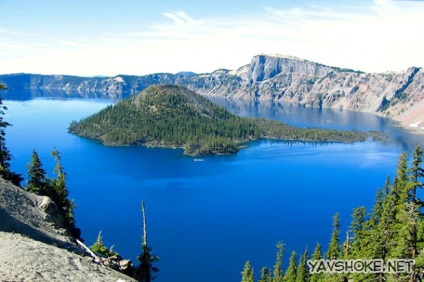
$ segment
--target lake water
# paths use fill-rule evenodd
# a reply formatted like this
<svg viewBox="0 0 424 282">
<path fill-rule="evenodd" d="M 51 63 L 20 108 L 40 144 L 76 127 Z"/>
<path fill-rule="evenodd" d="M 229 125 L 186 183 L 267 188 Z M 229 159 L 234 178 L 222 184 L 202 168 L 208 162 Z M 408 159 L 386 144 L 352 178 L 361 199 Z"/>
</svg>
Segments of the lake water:
<svg viewBox="0 0 424 282">
<path fill-rule="evenodd" d="M 387 176 L 393 175 L 399 154 L 404 150 L 411 151 L 417 143 L 424 144 L 423 136 L 407 133 L 393 122 L 367 114 L 325 109 L 306 109 L 295 106 L 266 103 L 251 103 L 236 101 L 216 101 L 242 116 L 259 116 L 282 120 L 297 126 L 316 126 L 329 128 L 385 131 L 391 138 L 383 143 L 370 141 L 353 144 L 328 144 L 263 141 L 253 142 L 236 155 L 203 157 L 201 162 L 182 155 L 181 150 L 134 147 L 105 147 L 96 142 L 71 135 L 66 130 L 70 122 L 94 113 L 113 102 L 109 100 L 70 99 L 72 100 L 44 99 L 20 101 L 4 100 L 8 109 L 5 119 L 14 125 L 7 129 L 7 145 L 14 157 L 12 169 L 26 176 L 26 167 L 33 149 L 37 150 L 47 171 L 52 172 L 54 164 L 49 152 L 55 147 L 61 152 L 63 164 L 67 173 L 70 196 L 77 203 L 76 220 L 88 245 L 92 244 L 101 229 L 105 245 L 112 245 L 124 257 L 134 259 L 140 252 L 142 231 L 141 200 L 146 203 L 149 244 L 162 260 L 155 265 L 161 268 L 156 281 L 212 282 L 240 281 L 240 273 L 246 260 L 250 260 L 258 275 L 262 266 L 275 264 L 276 242 L 283 241 L 286 245 L 285 264 L 292 250 L 302 253 L 306 245 L 311 253 L 317 241 L 326 250 L 332 229 L 332 217 L 336 212 L 340 212 L 343 234 L 350 222 L 350 216 L 353 208 L 363 205 L 371 208 L 377 188 L 382 187 Z"/>
</svg>

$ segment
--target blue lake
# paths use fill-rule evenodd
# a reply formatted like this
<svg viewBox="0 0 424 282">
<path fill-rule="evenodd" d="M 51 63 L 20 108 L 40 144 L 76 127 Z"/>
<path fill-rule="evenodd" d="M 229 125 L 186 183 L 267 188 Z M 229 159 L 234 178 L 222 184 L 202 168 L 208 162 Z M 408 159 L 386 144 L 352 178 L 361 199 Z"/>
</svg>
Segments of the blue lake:
<svg viewBox="0 0 424 282">
<path fill-rule="evenodd" d="M 424 144 L 424 137 L 406 132 L 392 121 L 367 114 L 325 109 L 308 109 L 295 106 L 269 103 L 250 103 L 238 101 L 214 101 L 243 116 L 259 116 L 281 120 L 297 126 L 383 131 L 391 137 L 386 142 L 367 142 L 351 144 L 329 144 L 259 141 L 251 143 L 236 155 L 204 157 L 199 161 L 182 155 L 181 150 L 134 147 L 105 147 L 96 142 L 67 134 L 68 123 L 94 113 L 113 102 L 109 100 L 70 99 L 66 100 L 44 98 L 22 101 L 4 100 L 8 108 L 5 119 L 14 125 L 7 129 L 7 145 L 14 157 L 12 169 L 26 176 L 26 166 L 34 149 L 38 152 L 47 171 L 52 172 L 54 164 L 49 152 L 55 147 L 61 152 L 63 164 L 68 175 L 70 194 L 78 206 L 76 210 L 77 226 L 82 229 L 82 235 L 88 245 L 92 244 L 101 229 L 105 245 L 115 245 L 114 249 L 123 256 L 134 260 L 140 252 L 142 231 L 141 200 L 145 201 L 146 206 L 149 242 L 155 254 L 161 257 L 157 281 L 183 281 L 187 282 L 204 281 L 240 281 L 240 273 L 246 260 L 250 260 L 258 275 L 262 266 L 275 264 L 276 242 L 284 241 L 286 248 L 284 259 L 286 263 L 292 250 L 302 253 L 307 246 L 311 253 L 318 241 L 326 251 L 332 228 L 332 216 L 337 212 L 341 213 L 342 235 L 349 224 L 352 209 L 362 205 L 371 208 L 377 187 L 382 187 L 387 176 L 392 176 L 400 153 L 405 150 L 410 152 L 417 143 Z"/>
</svg>

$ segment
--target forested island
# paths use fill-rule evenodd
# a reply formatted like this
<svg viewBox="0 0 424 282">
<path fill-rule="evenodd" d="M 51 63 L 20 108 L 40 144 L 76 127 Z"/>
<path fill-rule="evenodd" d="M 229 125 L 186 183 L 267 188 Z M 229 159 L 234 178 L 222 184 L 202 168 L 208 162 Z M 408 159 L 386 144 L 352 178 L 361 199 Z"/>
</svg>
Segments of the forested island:
<svg viewBox="0 0 424 282">
<path fill-rule="evenodd" d="M 342 142 L 347 143 L 363 141 L 370 137 L 369 133 L 354 131 L 331 130 L 312 128 L 297 128 L 278 121 L 241 117 L 232 114 L 225 109 L 212 103 L 204 97 L 182 86 L 176 85 L 158 85 L 152 86 L 137 94 L 108 107 L 93 115 L 78 122 L 72 122 L 69 128 L 69 132 L 80 136 L 101 141 L 105 145 L 115 146 L 128 145 L 140 145 L 156 147 L 163 147 L 184 148 L 184 154 L 193 156 L 236 153 L 242 144 L 256 139 L 274 139 L 296 141 L 327 142 Z"/>
</svg>

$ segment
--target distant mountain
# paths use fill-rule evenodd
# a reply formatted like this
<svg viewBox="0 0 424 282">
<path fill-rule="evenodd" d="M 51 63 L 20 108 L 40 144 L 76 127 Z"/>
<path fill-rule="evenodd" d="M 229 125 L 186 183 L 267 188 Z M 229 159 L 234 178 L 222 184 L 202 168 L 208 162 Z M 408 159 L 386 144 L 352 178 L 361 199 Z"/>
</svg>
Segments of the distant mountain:
<svg viewBox="0 0 424 282">
<path fill-rule="evenodd" d="M 169 147 L 184 148 L 187 155 L 204 155 L 233 153 L 237 152 L 241 143 L 261 138 L 267 138 L 289 140 L 316 141 L 354 142 L 365 140 L 368 135 L 360 132 L 314 129 L 300 129 L 275 121 L 260 119 L 243 118 L 232 114 L 223 108 L 214 104 L 202 96 L 182 86 L 172 85 L 158 85 L 150 87 L 139 93 L 119 102 L 114 106 L 110 106 L 91 116 L 78 122 L 73 122 L 69 128 L 69 132 L 85 137 L 98 140 L 107 145 L 141 145 L 157 147 Z"/>
<path fill-rule="evenodd" d="M 258 100 L 274 100 L 299 104 L 308 107 L 326 107 L 347 110 L 365 111 L 394 118 L 417 127 L 424 127 L 424 79 L 424 71 L 420 68 L 412 67 L 403 72 L 369 73 L 327 66 L 295 57 L 276 55 L 258 55 L 253 58 L 250 64 L 243 66 L 236 70 L 229 70 L 221 69 L 207 74 L 196 74 L 189 72 L 183 72 L 175 74 L 161 73 L 142 76 L 121 75 L 105 78 L 99 77 L 91 78 L 70 76 L 23 74 L 0 75 L 0 81 L 8 85 L 10 92 L 21 91 L 30 91 L 32 96 L 39 96 L 46 95 L 45 91 L 62 91 L 63 95 L 87 97 L 99 97 L 124 98 L 155 84 L 180 84 L 203 95 L 224 98 Z"/>
</svg>

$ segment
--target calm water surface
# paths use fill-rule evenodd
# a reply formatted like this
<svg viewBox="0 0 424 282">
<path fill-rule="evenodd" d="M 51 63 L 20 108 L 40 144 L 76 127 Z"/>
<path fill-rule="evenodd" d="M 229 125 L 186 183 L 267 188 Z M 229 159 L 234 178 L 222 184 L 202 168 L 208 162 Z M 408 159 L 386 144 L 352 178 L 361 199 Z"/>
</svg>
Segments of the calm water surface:
<svg viewBox="0 0 424 282">
<path fill-rule="evenodd" d="M 25 101 L 3 101 L 8 108 L 6 119 L 15 126 L 7 129 L 7 144 L 14 157 L 12 168 L 26 176 L 26 167 L 33 149 L 39 153 L 47 171 L 52 172 L 54 164 L 49 152 L 55 147 L 61 152 L 64 166 L 67 172 L 70 195 L 78 206 L 76 210 L 77 225 L 81 228 L 87 244 L 93 243 L 101 229 L 105 243 L 113 246 L 122 256 L 134 259 L 139 254 L 142 234 L 141 200 L 145 201 L 147 212 L 149 244 L 153 247 L 153 252 L 161 257 L 157 281 L 240 281 L 240 273 L 246 260 L 250 260 L 258 274 L 261 266 L 274 264 L 277 241 L 285 241 L 287 251 L 284 258 L 286 262 L 292 250 L 302 253 L 306 246 L 312 251 L 318 241 L 326 251 L 331 231 L 332 216 L 338 211 L 341 215 L 342 230 L 346 230 L 353 208 L 363 205 L 371 208 L 377 188 L 383 185 L 387 176 L 393 175 L 399 154 L 404 150 L 410 151 L 418 143 L 424 144 L 423 137 L 405 132 L 391 121 L 362 113 L 300 108 L 295 106 L 227 101 L 217 101 L 239 115 L 267 117 L 285 121 L 296 126 L 316 126 L 329 128 L 385 131 L 391 138 L 385 142 L 367 142 L 352 144 L 293 143 L 270 141 L 253 142 L 236 155 L 204 157 L 201 162 L 182 155 L 181 150 L 134 147 L 105 147 L 96 142 L 68 134 L 66 129 L 70 122 L 94 113 L 113 102 L 109 100 L 69 100 L 34 99 Z"/>
</svg>

